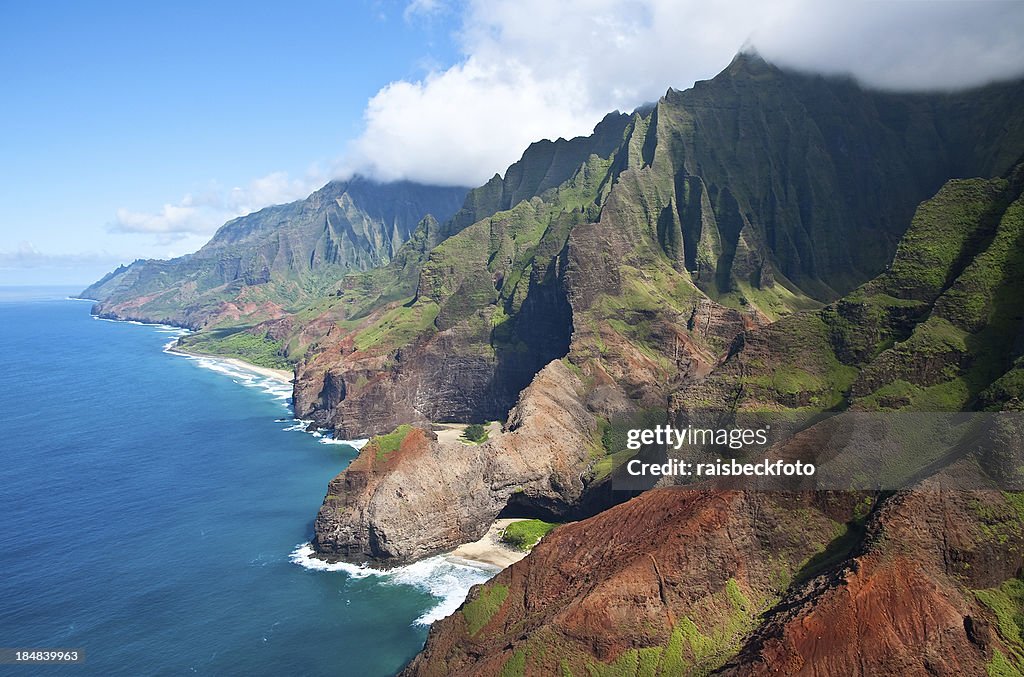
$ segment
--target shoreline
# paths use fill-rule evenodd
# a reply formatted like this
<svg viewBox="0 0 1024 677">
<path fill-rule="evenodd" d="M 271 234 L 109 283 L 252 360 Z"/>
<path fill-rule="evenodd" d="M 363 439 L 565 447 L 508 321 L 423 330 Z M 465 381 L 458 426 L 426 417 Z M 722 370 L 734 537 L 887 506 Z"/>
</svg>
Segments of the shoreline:
<svg viewBox="0 0 1024 677">
<path fill-rule="evenodd" d="M 526 557 L 529 553 L 525 551 L 519 551 L 501 542 L 500 537 L 505 527 L 514 522 L 523 521 L 523 519 L 497 519 L 489 528 L 482 538 L 473 542 L 462 544 L 446 555 L 448 559 L 457 563 L 467 563 L 471 565 L 486 565 L 486 567 L 504 569 Z"/>
<path fill-rule="evenodd" d="M 178 341 L 174 340 L 164 348 L 165 352 L 192 357 L 199 357 L 221 361 L 241 369 L 290 385 L 294 384 L 294 371 L 265 367 L 248 362 L 241 358 L 186 350 L 177 345 Z M 138 320 L 107 318 L 91 313 L 91 316 L 95 319 L 114 322 L 121 322 L 146 326 L 164 327 L 179 330 L 189 333 L 195 331 L 186 327 L 160 322 L 146 322 Z M 65 300 L 82 301 L 95 301 L 95 300 L 68 296 Z"/>
<path fill-rule="evenodd" d="M 265 367 L 253 364 L 240 358 L 227 356 L 188 351 L 172 345 L 166 348 L 167 352 L 175 353 L 186 356 L 207 358 L 217 360 L 280 382 L 291 385 L 294 381 L 294 374 L 290 371 Z"/>
<path fill-rule="evenodd" d="M 509 524 L 523 520 L 519 518 L 496 519 L 484 535 L 476 541 L 462 544 L 443 556 L 450 562 L 487 570 L 500 571 L 525 558 L 530 552 L 517 550 L 499 540 L 503 531 Z M 282 384 L 294 385 L 294 373 L 283 369 L 276 369 L 253 364 L 240 358 L 185 350 L 173 344 L 164 348 L 167 352 L 189 357 L 198 357 L 216 360 L 282 383 Z M 461 433 L 462 426 L 448 424 L 444 427 L 456 429 L 447 432 Z M 363 445 L 348 444 L 358 449 Z"/>
</svg>

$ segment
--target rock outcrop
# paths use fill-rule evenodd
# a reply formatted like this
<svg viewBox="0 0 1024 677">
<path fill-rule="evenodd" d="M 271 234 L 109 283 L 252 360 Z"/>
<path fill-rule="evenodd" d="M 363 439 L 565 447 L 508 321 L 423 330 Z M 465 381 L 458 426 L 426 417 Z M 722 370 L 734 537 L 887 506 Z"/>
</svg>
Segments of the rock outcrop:
<svg viewBox="0 0 1024 677">
<path fill-rule="evenodd" d="M 561 361 L 553 361 L 538 373 L 510 414 L 502 431 L 480 445 L 438 440 L 434 433 L 406 425 L 387 436 L 371 440 L 347 469 L 329 484 L 328 494 L 315 522 L 314 547 L 319 557 L 389 565 L 407 562 L 455 548 L 459 544 L 480 538 L 502 511 L 510 507 L 559 520 L 573 514 L 584 489 L 583 477 L 592 461 L 590 451 L 596 431 L 596 418 L 582 406 L 583 384 Z"/>
<path fill-rule="evenodd" d="M 1010 637 L 999 637 L 997 609 L 988 608 L 973 590 L 995 588 L 1018 575 L 1024 560 L 1024 536 L 1020 517 L 999 492 L 966 492 L 940 489 L 928 483 L 887 500 L 869 525 L 865 540 L 857 555 L 827 574 L 798 587 L 774 611 L 721 673 L 732 675 L 786 674 L 795 676 L 830 674 L 863 675 L 947 675 L 986 674 L 998 651 L 1008 655 L 1016 650 Z"/>
</svg>

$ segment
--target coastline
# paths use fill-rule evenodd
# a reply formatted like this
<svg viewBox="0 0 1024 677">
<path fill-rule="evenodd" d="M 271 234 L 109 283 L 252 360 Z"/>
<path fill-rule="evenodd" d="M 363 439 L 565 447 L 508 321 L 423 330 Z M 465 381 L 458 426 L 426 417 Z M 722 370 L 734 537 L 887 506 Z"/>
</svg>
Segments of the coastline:
<svg viewBox="0 0 1024 677">
<path fill-rule="evenodd" d="M 264 377 L 276 380 L 282 383 L 291 385 L 294 380 L 293 372 L 287 370 L 264 367 L 256 365 L 236 357 L 232 357 L 220 355 L 188 351 L 173 345 L 165 349 L 169 352 L 194 357 L 200 357 L 218 360 L 234 366 L 260 375 Z"/>
</svg>

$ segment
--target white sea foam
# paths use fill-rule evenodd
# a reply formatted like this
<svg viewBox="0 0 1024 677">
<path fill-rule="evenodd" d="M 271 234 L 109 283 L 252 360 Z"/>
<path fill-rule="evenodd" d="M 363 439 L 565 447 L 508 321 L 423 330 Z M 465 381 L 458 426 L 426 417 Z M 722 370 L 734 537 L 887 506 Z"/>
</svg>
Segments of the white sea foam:
<svg viewBox="0 0 1024 677">
<path fill-rule="evenodd" d="M 176 343 L 176 339 L 165 346 L 165 352 L 191 360 L 198 366 L 231 378 L 237 384 L 258 389 L 280 401 L 282 405 L 291 410 L 292 385 L 267 376 L 255 370 L 250 370 L 240 364 L 210 356 L 189 354 L 169 349 Z M 307 433 L 319 439 L 322 444 L 347 444 L 357 449 L 361 448 L 369 440 L 337 441 L 316 429 L 308 430 L 312 420 L 293 419 L 276 419 L 277 422 L 289 424 L 283 430 Z"/>
<path fill-rule="evenodd" d="M 358 451 L 362 449 L 369 441 L 369 439 L 361 439 L 351 440 L 335 439 L 332 437 L 323 437 L 320 441 L 321 444 L 344 445 L 350 446 Z"/>
<path fill-rule="evenodd" d="M 201 367 L 229 377 L 236 383 L 248 387 L 257 388 L 281 401 L 287 406 L 292 395 L 292 386 L 277 379 L 269 377 L 254 370 L 250 370 L 240 365 L 213 357 L 187 354 L 167 349 L 173 344 L 173 340 L 164 351 L 171 354 L 185 357 Z"/>
<path fill-rule="evenodd" d="M 500 569 L 481 564 L 472 564 L 464 560 L 456 561 L 445 555 L 435 556 L 407 565 L 384 570 L 347 563 L 329 563 L 313 557 L 313 548 L 308 542 L 296 547 L 289 557 L 292 562 L 305 568 L 318 571 L 343 571 L 353 578 L 380 577 L 385 584 L 411 586 L 426 592 L 440 601 L 413 622 L 420 625 L 428 625 L 453 613 L 463 602 L 472 586 L 486 581 L 493 577 Z"/>
<path fill-rule="evenodd" d="M 180 328 L 163 326 L 157 329 L 157 333 L 173 337 L 168 342 L 164 344 L 163 349 L 164 353 L 170 353 L 174 354 L 173 348 L 177 343 L 180 338 L 191 333 L 191 330 Z"/>
<path fill-rule="evenodd" d="M 131 320 L 120 320 L 91 316 L 96 320 L 130 324 L 157 328 L 156 333 L 173 337 L 162 347 L 165 353 L 190 360 L 198 366 L 227 376 L 240 385 L 257 388 L 278 400 L 291 411 L 293 389 L 291 383 L 285 383 L 278 379 L 272 378 L 254 369 L 247 369 L 241 364 L 211 356 L 190 354 L 173 349 L 181 337 L 193 333 L 189 329 L 158 323 L 147 323 Z M 344 440 L 335 440 L 331 434 L 326 434 L 316 429 L 309 430 L 311 420 L 293 419 L 280 419 L 276 421 L 291 424 L 284 431 L 296 431 L 310 434 L 315 437 L 323 444 L 338 444 L 350 446 L 359 451 L 367 443 L 368 439 Z"/>
<path fill-rule="evenodd" d="M 121 320 L 110 318 L 106 318 L 92 315 L 92 320 L 111 322 L 141 326 L 155 327 L 167 330 L 180 331 L 189 334 L 190 330 L 163 323 L 149 323 L 132 320 Z"/>
</svg>

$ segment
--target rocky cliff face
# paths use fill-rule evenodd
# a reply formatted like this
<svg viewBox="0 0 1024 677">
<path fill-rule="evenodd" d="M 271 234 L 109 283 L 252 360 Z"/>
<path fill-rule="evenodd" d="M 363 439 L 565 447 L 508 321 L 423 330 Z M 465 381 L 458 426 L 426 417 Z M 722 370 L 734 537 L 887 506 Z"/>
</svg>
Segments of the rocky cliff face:
<svg viewBox="0 0 1024 677">
<path fill-rule="evenodd" d="M 467 189 L 428 186 L 407 182 L 383 184 L 357 177 L 344 181 L 332 181 L 305 199 L 285 205 L 273 206 L 233 220 L 221 227 L 208 244 L 193 254 L 168 261 L 141 260 L 119 268 L 82 292 L 82 296 L 98 300 L 94 313 L 113 318 L 168 322 L 198 328 L 213 322 L 243 320 L 248 324 L 282 315 L 304 301 L 330 289 L 346 272 L 370 269 L 388 263 L 410 237 L 419 222 L 427 213 L 445 222 L 461 207 Z"/>
<path fill-rule="evenodd" d="M 1003 664 L 1020 649 L 1015 626 L 996 605 L 1023 563 L 1021 518 L 1000 493 L 949 493 L 923 486 L 879 503 L 854 503 L 855 496 L 656 489 L 591 519 L 557 528 L 525 559 L 474 590 L 460 611 L 433 625 L 424 650 L 405 671 L 405 675 L 590 674 L 651 675 L 752 674 L 821 675 L 930 675 L 985 674 L 987 666 Z"/>
<path fill-rule="evenodd" d="M 1008 470 L 988 457 L 992 451 L 974 439 L 958 447 L 955 463 L 899 492 L 770 492 L 721 490 L 704 485 L 654 489 L 596 516 L 555 530 L 525 559 L 475 590 L 458 613 L 434 625 L 423 652 L 407 667 L 406 675 L 475 674 L 588 674 L 677 675 L 687 674 L 900 675 L 1016 674 L 1024 667 L 1024 583 L 1024 511 L 1021 492 L 948 488 L 980 471 L 1001 482 L 1020 470 L 1019 429 L 1007 438 L 1017 450 Z M 709 415 L 738 417 L 749 411 L 774 411 L 781 422 L 795 415 L 810 427 L 771 453 L 819 462 L 828 428 L 814 416 L 828 410 L 893 411 L 1021 410 L 1020 369 L 1024 307 L 1017 301 L 1024 292 L 1020 167 L 1001 179 L 952 181 L 919 208 L 889 270 L 834 304 L 739 333 L 725 358 L 705 375 L 686 381 L 673 395 L 672 416 L 680 427 Z"/>
<path fill-rule="evenodd" d="M 784 72 L 753 56 L 742 55 L 718 77 L 684 92 L 671 91 L 651 109 L 606 118 L 590 138 L 535 145 L 505 175 L 472 192 L 465 210 L 441 230 L 456 233 L 407 261 L 390 287 L 371 274 L 351 281 L 327 311 L 339 329 L 310 343 L 298 371 L 297 412 L 349 437 L 383 433 L 406 421 L 502 419 L 533 375 L 547 362 L 568 355 L 597 393 L 589 401 L 606 420 L 666 406 L 667 397 L 681 384 L 707 373 L 739 332 L 830 300 L 883 271 L 916 207 L 952 176 L 1001 174 L 1024 150 L 1024 91 L 1018 82 L 958 94 L 913 96 L 865 91 L 852 82 Z"/>
<path fill-rule="evenodd" d="M 727 357 L 707 378 L 688 383 L 673 395 L 673 409 L 680 426 L 707 410 L 736 411 L 781 407 L 838 410 L 885 411 L 903 409 L 938 411 L 1005 408 L 1024 396 L 1018 385 L 1023 347 L 1024 307 L 1018 302 L 1024 292 L 1024 198 L 1024 165 L 1019 165 L 1004 178 L 950 181 L 931 199 L 920 205 L 888 271 L 820 311 L 797 314 L 740 336 Z"/>
<path fill-rule="evenodd" d="M 925 485 L 887 500 L 869 523 L 866 538 L 853 557 L 834 570 L 796 589 L 749 639 L 741 652 L 721 672 L 738 675 L 767 674 L 771 671 L 797 675 L 838 673 L 862 675 L 887 674 L 926 675 L 993 674 L 991 669 L 1018 650 L 1006 624 L 1001 626 L 999 612 L 986 603 L 994 599 L 987 590 L 997 590 L 1018 575 L 1021 565 L 1021 517 L 998 491 L 977 493 L 941 490 Z"/>
</svg>

